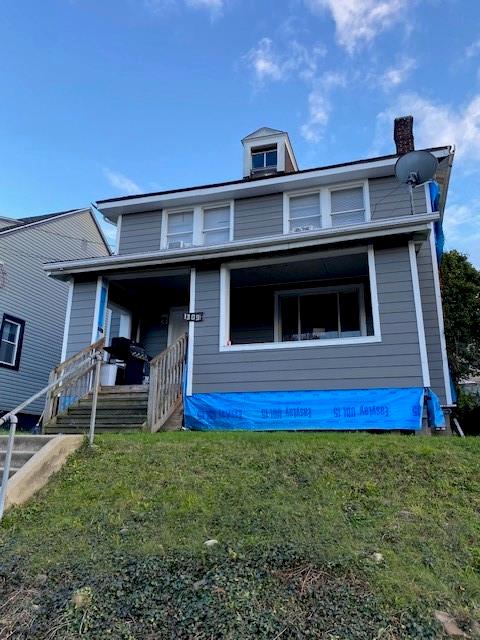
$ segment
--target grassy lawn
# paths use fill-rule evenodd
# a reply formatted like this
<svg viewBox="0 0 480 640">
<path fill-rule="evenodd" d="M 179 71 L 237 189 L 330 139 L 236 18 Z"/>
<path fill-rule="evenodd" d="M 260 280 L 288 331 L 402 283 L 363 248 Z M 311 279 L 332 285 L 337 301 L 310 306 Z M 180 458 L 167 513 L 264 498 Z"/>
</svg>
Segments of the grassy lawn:
<svg viewBox="0 0 480 640">
<path fill-rule="evenodd" d="M 447 611 L 475 638 L 476 621 L 480 621 L 480 439 L 428 438 L 343 434 L 167 433 L 98 437 L 94 451 L 81 450 L 29 506 L 8 513 L 0 527 L 0 598 L 12 598 L 17 618 L 0 610 L 0 637 L 34 638 L 283 638 L 441 638 L 441 627 L 434 621 L 433 610 Z M 209 548 L 204 543 L 213 538 L 219 543 Z"/>
</svg>

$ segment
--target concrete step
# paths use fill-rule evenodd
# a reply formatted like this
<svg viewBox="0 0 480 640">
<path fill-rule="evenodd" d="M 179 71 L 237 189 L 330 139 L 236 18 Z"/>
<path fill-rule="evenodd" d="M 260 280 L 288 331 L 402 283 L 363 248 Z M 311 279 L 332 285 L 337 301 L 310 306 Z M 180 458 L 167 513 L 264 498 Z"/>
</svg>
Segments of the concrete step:
<svg viewBox="0 0 480 640">
<path fill-rule="evenodd" d="M 20 467 L 32 457 L 40 449 L 28 450 L 20 450 L 20 451 L 13 449 L 11 460 L 11 465 L 16 467 Z M 0 465 L 4 465 L 6 454 L 6 450 L 0 450 Z"/>
<path fill-rule="evenodd" d="M 14 440 L 14 451 L 21 451 L 27 450 L 32 451 L 37 451 L 48 442 L 51 440 L 51 436 L 43 435 L 21 435 L 17 433 Z M 0 451 L 5 451 L 6 449 L 8 437 L 2 435 L 0 438 Z"/>
</svg>

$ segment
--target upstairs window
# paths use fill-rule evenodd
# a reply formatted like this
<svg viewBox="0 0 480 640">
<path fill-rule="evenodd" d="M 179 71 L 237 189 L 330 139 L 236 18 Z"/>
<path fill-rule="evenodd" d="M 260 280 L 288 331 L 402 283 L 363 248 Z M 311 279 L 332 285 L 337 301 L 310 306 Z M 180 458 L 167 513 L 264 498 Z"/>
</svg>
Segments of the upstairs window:
<svg viewBox="0 0 480 640">
<path fill-rule="evenodd" d="M 25 323 L 24 321 L 5 314 L 0 327 L 0 366 L 15 369 L 19 368 L 20 357 Z"/>
<path fill-rule="evenodd" d="M 167 217 L 167 226 L 166 243 L 168 249 L 178 249 L 193 247 L 193 227 L 194 215 L 193 211 L 171 212 Z"/>
<path fill-rule="evenodd" d="M 295 233 L 320 229 L 322 225 L 321 220 L 320 197 L 319 193 L 295 196 L 289 198 L 289 231 Z"/>
<path fill-rule="evenodd" d="M 277 169 L 277 146 L 273 146 L 269 147 L 260 148 L 252 150 L 252 172 L 259 171 L 266 169 Z"/>
<path fill-rule="evenodd" d="M 230 240 L 231 214 L 231 209 L 230 204 L 224 206 L 207 208 L 203 209 L 203 244 L 208 245 L 214 245 L 228 243 Z"/>
<path fill-rule="evenodd" d="M 352 188 L 333 190 L 330 192 L 331 202 L 331 224 L 334 227 L 359 223 L 365 221 L 365 209 L 363 187 L 360 186 Z"/>
</svg>

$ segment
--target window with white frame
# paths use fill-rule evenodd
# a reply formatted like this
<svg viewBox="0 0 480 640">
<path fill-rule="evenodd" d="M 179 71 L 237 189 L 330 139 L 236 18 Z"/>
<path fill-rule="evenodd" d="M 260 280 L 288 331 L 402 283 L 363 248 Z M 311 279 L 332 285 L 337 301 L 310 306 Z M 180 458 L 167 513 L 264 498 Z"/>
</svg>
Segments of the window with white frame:
<svg viewBox="0 0 480 640">
<path fill-rule="evenodd" d="M 194 229 L 194 214 L 193 210 L 185 210 L 187 211 L 169 212 L 167 216 L 166 248 L 171 249 L 179 249 L 191 247 L 194 243 L 193 239 Z"/>
<path fill-rule="evenodd" d="M 277 169 L 277 149 L 276 145 L 273 146 L 253 149 L 251 154 L 252 160 L 252 171 L 260 171 L 264 169 Z"/>
<path fill-rule="evenodd" d="M 364 192 L 362 186 L 357 187 L 331 190 L 330 194 L 331 204 L 331 223 L 333 227 L 354 224 L 365 221 L 365 215 Z"/>
<path fill-rule="evenodd" d="M 0 328 L 0 366 L 16 369 L 18 369 L 19 365 L 25 321 L 4 314 Z"/>
<path fill-rule="evenodd" d="M 203 208 L 203 244 L 208 245 L 214 245 L 227 243 L 230 239 L 231 213 L 230 203 L 222 206 Z"/>
<path fill-rule="evenodd" d="M 322 225 L 321 216 L 320 192 L 293 196 L 289 197 L 289 231 L 295 233 L 320 229 Z"/>
<path fill-rule="evenodd" d="M 334 288 L 329 287 L 303 290 L 276 292 L 277 299 L 276 304 L 277 316 L 276 341 L 282 342 L 359 337 L 366 334 L 366 328 L 363 295 L 363 288 L 360 284 L 352 286 L 341 286 Z"/>
</svg>

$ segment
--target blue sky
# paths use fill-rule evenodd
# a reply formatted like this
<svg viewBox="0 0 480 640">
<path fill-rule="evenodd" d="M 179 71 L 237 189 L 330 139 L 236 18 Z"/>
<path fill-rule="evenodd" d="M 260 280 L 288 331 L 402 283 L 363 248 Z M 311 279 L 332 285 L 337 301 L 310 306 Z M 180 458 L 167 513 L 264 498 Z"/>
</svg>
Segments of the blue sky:
<svg viewBox="0 0 480 640">
<path fill-rule="evenodd" d="M 480 32 L 480 3 L 475 0 L 41 0 L 3 0 L 0 27 L 0 215 L 19 217 L 84 206 L 104 197 L 239 178 L 241 174 L 241 137 L 262 125 L 288 130 L 301 168 L 393 152 L 392 125 L 394 115 L 414 114 L 416 147 L 455 144 L 457 151 L 445 222 L 448 246 L 462 249 L 480 267 Z"/>
</svg>

